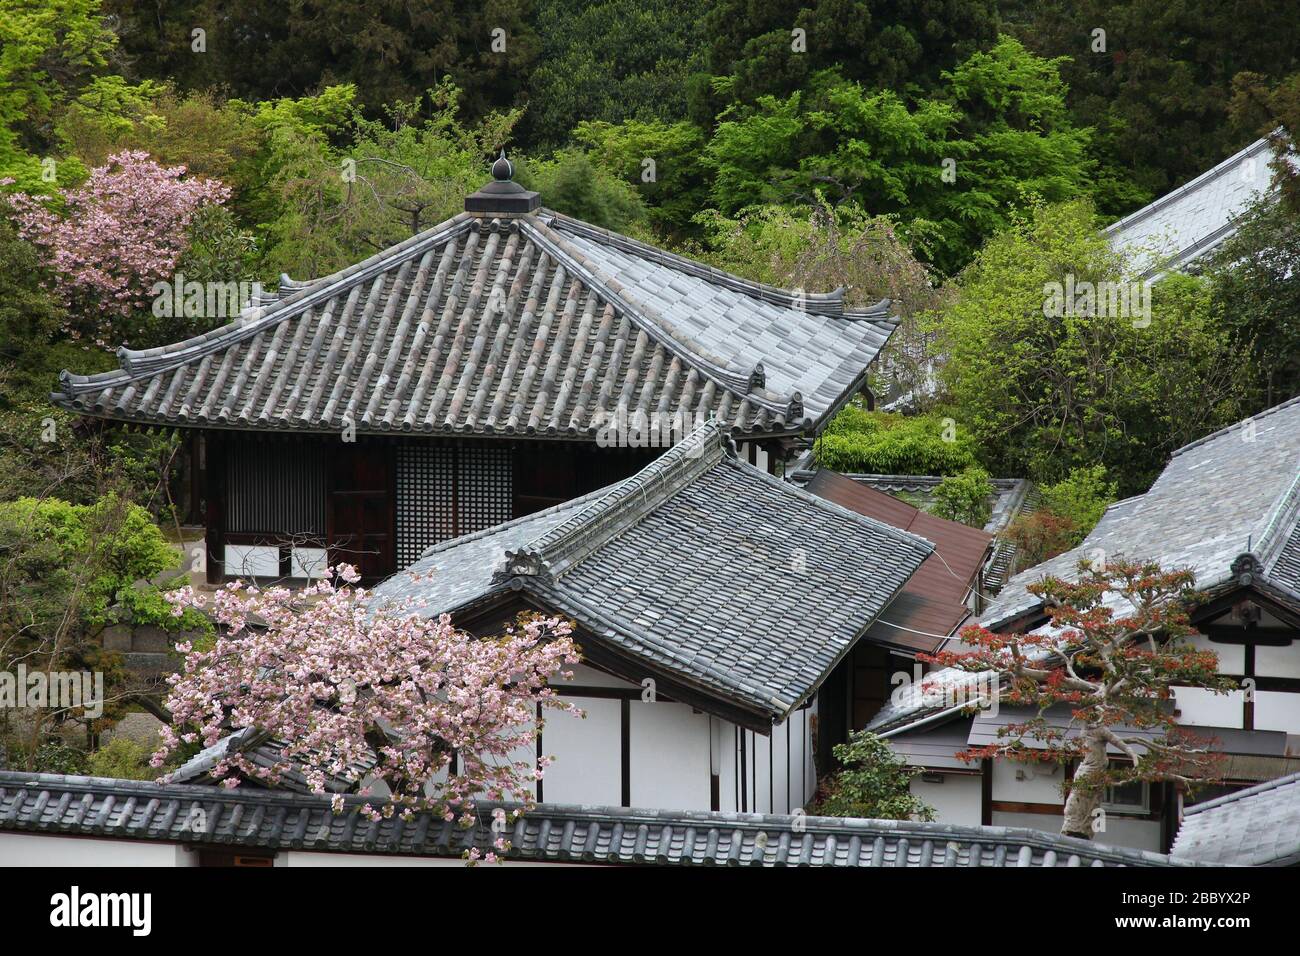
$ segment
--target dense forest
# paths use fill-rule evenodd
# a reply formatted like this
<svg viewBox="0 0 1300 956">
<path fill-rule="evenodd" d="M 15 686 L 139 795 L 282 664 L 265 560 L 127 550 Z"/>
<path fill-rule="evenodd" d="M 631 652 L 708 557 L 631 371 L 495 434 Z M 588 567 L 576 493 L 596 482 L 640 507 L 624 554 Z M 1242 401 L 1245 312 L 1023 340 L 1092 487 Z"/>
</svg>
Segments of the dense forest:
<svg viewBox="0 0 1300 956">
<path fill-rule="evenodd" d="M 176 524 L 177 436 L 88 428 L 48 404 L 60 369 L 90 372 L 115 366 L 112 349 L 172 342 L 228 321 L 225 316 L 160 313 L 154 284 L 173 279 L 276 284 L 326 275 L 456 214 L 503 148 L 547 206 L 766 282 L 822 290 L 844 285 L 857 304 L 889 296 L 904 321 L 871 385 L 881 399 L 910 398 L 905 416 L 849 408 L 817 444 L 822 462 L 842 470 L 947 474 L 951 515 L 964 518 L 990 475 L 1034 478 L 1047 492 L 1047 518 L 1024 532 L 1044 554 L 1080 539 L 1108 501 L 1144 490 L 1176 447 L 1300 391 L 1300 189 L 1286 160 L 1275 162 L 1282 201 L 1253 209 L 1235 238 L 1193 274 L 1172 276 L 1155 287 L 1150 324 L 1044 315 L 1043 287 L 1061 278 L 1122 279 L 1127 267 L 1099 230 L 1269 133 L 1282 157 L 1300 124 L 1300 16 L 1271 0 L 720 0 L 559 0 L 368 2 L 0 0 L 0 562 L 0 624 L 34 633 L 65 631 L 76 653 L 95 654 L 90 636 L 121 611 L 174 628 L 155 593 L 131 587 L 168 564 L 161 542 Z"/>
</svg>

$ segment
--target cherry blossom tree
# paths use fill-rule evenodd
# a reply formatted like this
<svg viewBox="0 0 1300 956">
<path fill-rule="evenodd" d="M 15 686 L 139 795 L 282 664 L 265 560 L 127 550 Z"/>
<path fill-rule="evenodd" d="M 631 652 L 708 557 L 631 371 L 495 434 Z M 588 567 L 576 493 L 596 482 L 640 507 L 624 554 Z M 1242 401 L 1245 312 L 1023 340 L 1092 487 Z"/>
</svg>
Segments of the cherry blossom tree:
<svg viewBox="0 0 1300 956">
<path fill-rule="evenodd" d="M 337 586 L 327 578 L 299 591 L 231 583 L 213 596 L 209 611 L 224 632 L 207 651 L 183 645 L 184 669 L 173 677 L 166 705 L 174 718 L 151 762 L 157 768 L 183 744 L 212 744 L 246 727 L 282 744 L 274 766 L 260 766 L 238 752 L 229 753 L 210 772 L 230 788 L 250 778 L 274 785 L 291 767 L 303 775 L 314 794 L 327 795 L 327 781 L 344 781 L 368 799 L 361 811 L 372 820 L 427 809 L 468 824 L 473 819 L 476 798 L 531 804 L 530 784 L 541 778 L 550 759 L 532 757 L 543 710 L 575 710 L 552 691 L 548 680 L 579 660 L 568 622 L 533 614 L 497 637 L 475 638 L 455 628 L 448 617 L 420 617 L 411 601 L 372 607 L 353 567 L 340 566 Z M 176 613 L 209 605 L 190 588 L 181 588 L 170 595 Z M 344 797 L 333 794 L 334 809 L 341 812 Z"/>
<path fill-rule="evenodd" d="M 1037 716 L 1001 727 L 998 742 L 964 751 L 958 756 L 967 761 L 1000 757 L 1022 762 L 1078 763 L 1068 787 L 1061 833 L 1089 839 L 1095 831 L 1105 787 L 1137 781 L 1174 782 L 1189 786 L 1216 778 L 1219 759 L 1210 742 L 1177 725 L 1170 704 L 1175 686 L 1200 687 L 1223 693 L 1236 687 L 1233 681 L 1218 674 L 1218 655 L 1190 646 L 1188 609 L 1196 600 L 1191 571 L 1165 571 L 1155 564 L 1120 560 L 1096 567 L 1082 561 L 1077 583 L 1049 577 L 1027 589 L 1043 600 L 1051 626 L 1037 633 L 1004 635 L 976 626 L 965 628 L 960 637 L 971 649 L 921 656 L 936 665 L 989 675 L 1002 688 L 1001 703 L 1037 708 Z M 1073 720 L 1066 729 L 1048 720 L 1044 712 L 1057 705 L 1069 706 Z"/>
<path fill-rule="evenodd" d="M 111 155 L 81 186 L 61 192 L 52 205 L 47 198 L 18 192 L 4 198 L 22 237 L 46 252 L 54 277 L 54 288 L 74 318 L 68 331 L 75 336 L 88 335 L 103 345 L 113 333 L 121 333 L 120 322 L 148 304 L 154 283 L 170 277 L 189 245 L 188 230 L 199 210 L 208 205 L 224 203 L 231 189 L 219 181 L 186 177 L 185 166 L 162 166 L 143 151 L 126 151 Z"/>
</svg>

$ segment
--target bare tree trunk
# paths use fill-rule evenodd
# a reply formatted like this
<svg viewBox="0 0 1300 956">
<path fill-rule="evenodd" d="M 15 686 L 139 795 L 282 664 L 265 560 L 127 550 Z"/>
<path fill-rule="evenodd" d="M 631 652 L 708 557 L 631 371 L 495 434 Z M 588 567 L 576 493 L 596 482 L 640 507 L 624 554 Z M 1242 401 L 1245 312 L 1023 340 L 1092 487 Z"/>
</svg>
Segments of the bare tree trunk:
<svg viewBox="0 0 1300 956">
<path fill-rule="evenodd" d="M 1084 730 L 1084 738 L 1087 744 L 1087 752 L 1075 772 L 1065 806 L 1061 834 L 1087 839 L 1092 839 L 1094 831 L 1093 825 L 1096 811 L 1100 808 L 1104 790 L 1101 778 L 1108 766 L 1107 743 L 1102 726 L 1088 724 Z"/>
</svg>

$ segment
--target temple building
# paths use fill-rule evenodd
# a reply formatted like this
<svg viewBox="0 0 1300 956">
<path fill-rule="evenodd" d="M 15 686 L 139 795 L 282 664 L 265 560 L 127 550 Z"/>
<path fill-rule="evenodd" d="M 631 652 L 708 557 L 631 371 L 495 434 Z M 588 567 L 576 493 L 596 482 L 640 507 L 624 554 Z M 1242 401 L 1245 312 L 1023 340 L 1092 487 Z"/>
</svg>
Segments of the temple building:
<svg viewBox="0 0 1300 956">
<path fill-rule="evenodd" d="M 134 425 L 182 429 L 188 440 L 206 541 L 203 555 L 207 578 L 307 579 L 344 560 L 373 582 L 413 563 L 429 546 L 561 504 L 631 475 L 706 419 L 723 423 L 747 461 L 774 474 L 864 386 L 869 368 L 896 326 L 887 301 L 859 312 L 845 309 L 844 290 L 812 295 L 751 282 L 541 207 L 539 195 L 513 182 L 511 164 L 504 156 L 493 165 L 494 180 L 466 199 L 464 213 L 332 275 L 302 283 L 283 277 L 277 293 L 253 301 L 232 323 L 170 346 L 118 352 L 120 368 L 88 377 L 64 372 L 52 401 L 78 414 Z"/>
</svg>

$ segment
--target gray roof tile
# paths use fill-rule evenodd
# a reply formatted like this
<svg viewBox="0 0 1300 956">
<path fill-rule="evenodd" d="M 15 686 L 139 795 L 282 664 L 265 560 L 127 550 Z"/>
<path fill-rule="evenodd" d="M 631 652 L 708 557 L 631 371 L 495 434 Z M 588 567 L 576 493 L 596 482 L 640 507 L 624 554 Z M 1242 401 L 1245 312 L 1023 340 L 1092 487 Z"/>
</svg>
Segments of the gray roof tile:
<svg viewBox="0 0 1300 956">
<path fill-rule="evenodd" d="M 1152 276 L 1166 269 L 1178 269 L 1203 256 L 1229 238 L 1236 230 L 1235 221 L 1254 201 L 1269 191 L 1272 175 L 1269 164 L 1272 157 L 1268 138 L 1256 141 L 1188 183 L 1108 227 L 1107 232 L 1113 248 L 1133 254 L 1141 274 Z"/>
<path fill-rule="evenodd" d="M 845 311 L 842 292 L 797 299 L 787 292 L 738 278 L 542 209 L 535 215 L 488 219 L 465 213 L 322 280 L 282 283 L 279 294 L 258 301 L 230 324 L 180 343 L 138 351 L 119 349 L 120 369 L 87 377 L 64 372 L 54 402 L 82 414 L 154 424 L 280 431 L 336 431 L 352 423 L 358 432 L 522 434 L 592 438 L 618 411 L 718 418 L 742 434 L 797 434 L 820 426 L 851 394 L 896 326 L 885 301 L 862 313 Z"/>
<path fill-rule="evenodd" d="M 738 460 L 718 423 L 708 423 L 633 477 L 585 499 L 433 548 L 409 568 L 374 589 L 376 603 L 412 598 L 423 601 L 422 614 L 448 613 L 506 587 L 521 587 L 607 641 L 712 693 L 778 719 L 807 698 L 932 551 L 930 542 L 827 502 Z"/>
<path fill-rule="evenodd" d="M 1300 773 L 1292 775 L 1187 808 L 1171 852 L 1174 860 L 1240 866 L 1248 865 L 1289 866 L 1300 864 Z"/>
<path fill-rule="evenodd" d="M 692 812 L 543 804 L 508 825 L 509 860 L 567 863 L 750 866 L 910 866 L 1015 867 L 1171 866 L 1179 863 L 1159 854 L 1111 847 L 1027 829 L 870 820 L 712 812 Z M 346 797 L 343 813 L 334 814 L 326 798 L 260 790 L 220 788 L 0 771 L 0 831 L 75 836 L 286 850 L 455 858 L 471 846 L 486 851 L 495 839 L 490 827 L 496 804 L 480 804 L 477 824 L 467 828 L 426 811 L 405 822 L 398 815 L 374 825 L 360 815 L 363 798 Z"/>
</svg>

